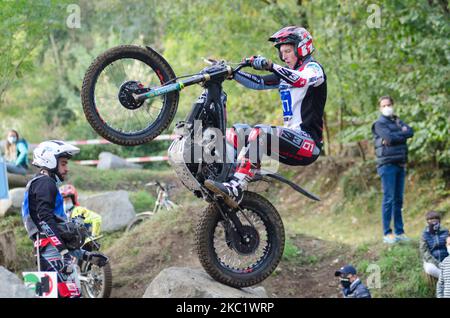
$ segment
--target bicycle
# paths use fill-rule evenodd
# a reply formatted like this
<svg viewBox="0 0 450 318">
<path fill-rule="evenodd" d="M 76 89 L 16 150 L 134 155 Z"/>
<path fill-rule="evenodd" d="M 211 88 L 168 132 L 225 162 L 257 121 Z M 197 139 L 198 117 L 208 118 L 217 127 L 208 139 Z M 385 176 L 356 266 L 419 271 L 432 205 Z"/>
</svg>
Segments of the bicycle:
<svg viewBox="0 0 450 318">
<path fill-rule="evenodd" d="M 156 186 L 157 191 L 157 195 L 155 205 L 152 211 L 147 211 L 136 214 L 136 217 L 127 225 L 126 232 L 130 231 L 138 225 L 144 221 L 150 218 L 157 213 L 163 208 L 168 211 L 180 206 L 169 199 L 169 191 L 176 186 L 171 185 L 164 185 L 157 181 L 153 182 L 150 182 L 144 185 L 148 187 L 152 186 Z"/>
</svg>

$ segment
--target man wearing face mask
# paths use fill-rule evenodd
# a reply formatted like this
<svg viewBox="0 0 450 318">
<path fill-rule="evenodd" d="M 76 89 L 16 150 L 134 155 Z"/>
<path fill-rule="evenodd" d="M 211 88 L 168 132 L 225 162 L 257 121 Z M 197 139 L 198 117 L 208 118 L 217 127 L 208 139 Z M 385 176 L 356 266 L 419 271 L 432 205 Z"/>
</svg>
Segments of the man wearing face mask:
<svg viewBox="0 0 450 318">
<path fill-rule="evenodd" d="M 422 256 L 424 271 L 428 274 L 436 278 L 439 278 L 440 268 L 440 263 L 449 255 L 446 246 L 446 240 L 449 234 L 449 230 L 440 225 L 441 217 L 439 213 L 435 211 L 429 211 L 426 216 L 427 225 L 424 230 L 420 242 L 420 251 Z"/>
<path fill-rule="evenodd" d="M 367 287 L 362 283 L 360 279 L 357 275 L 356 269 L 351 265 L 345 265 L 335 272 L 335 276 L 340 278 L 340 283 L 342 287 L 342 292 L 345 298 L 371 298 L 371 295 Z"/>
<path fill-rule="evenodd" d="M 67 184 L 60 187 L 59 190 L 64 200 L 64 210 L 66 214 L 69 219 L 78 217 L 82 217 L 84 221 L 84 224 L 88 230 L 91 236 L 96 237 L 100 235 L 102 219 L 100 215 L 86 208 L 79 205 L 78 198 L 78 194 L 77 190 L 72 184 Z"/>
<path fill-rule="evenodd" d="M 381 178 L 383 191 L 382 211 L 383 239 L 384 243 L 392 244 L 396 242 L 409 240 L 404 231 L 402 212 L 404 185 L 408 153 L 407 144 L 407 139 L 413 137 L 413 130 L 398 118 L 394 113 L 394 100 L 389 96 L 382 96 L 379 100 L 379 104 L 381 115 L 378 119 L 372 126 L 372 132 L 374 137 L 375 151 L 377 159 L 377 171 Z M 394 222 L 394 234 L 391 228 L 391 223 L 392 217 Z"/>
</svg>

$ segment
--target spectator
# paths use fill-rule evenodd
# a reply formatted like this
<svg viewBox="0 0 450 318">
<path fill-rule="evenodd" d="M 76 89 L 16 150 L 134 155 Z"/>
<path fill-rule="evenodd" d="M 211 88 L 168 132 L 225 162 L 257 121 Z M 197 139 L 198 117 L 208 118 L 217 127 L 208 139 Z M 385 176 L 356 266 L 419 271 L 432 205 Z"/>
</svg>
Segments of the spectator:
<svg viewBox="0 0 450 318">
<path fill-rule="evenodd" d="M 94 237 L 100 236 L 102 219 L 101 215 L 98 214 L 90 210 L 85 207 L 80 206 L 78 199 L 78 191 L 72 184 L 67 184 L 60 187 L 59 190 L 64 200 L 64 210 L 68 218 L 70 219 L 78 217 L 82 217 L 84 220 L 84 225 L 88 230 L 90 235 Z"/>
<path fill-rule="evenodd" d="M 15 130 L 10 130 L 7 135 L 7 138 L 5 144 L 5 155 L 7 172 L 14 174 L 18 174 L 25 175 L 27 171 L 28 165 L 28 144 L 26 140 L 22 138 L 19 138 L 19 133 Z"/>
<path fill-rule="evenodd" d="M 405 235 L 402 214 L 403 197 L 407 158 L 408 151 L 406 141 L 413 136 L 413 129 L 401 121 L 394 113 L 394 100 L 389 96 L 382 96 L 379 100 L 379 107 L 381 115 L 378 119 L 372 126 L 372 132 L 374 137 L 375 149 L 377 160 L 377 171 L 381 178 L 383 191 L 382 211 L 383 237 L 384 242 L 390 244 L 400 241 L 407 241 L 410 239 Z M 392 233 L 391 222 L 392 217 L 394 222 L 395 235 Z"/>
<path fill-rule="evenodd" d="M 335 272 L 335 276 L 340 278 L 340 282 L 342 286 L 342 291 L 344 298 L 371 298 L 371 295 L 367 287 L 362 283 L 360 279 L 357 275 L 356 269 L 351 265 L 345 265 Z"/>
<path fill-rule="evenodd" d="M 436 294 L 437 298 L 450 298 L 450 256 L 447 256 L 442 262 L 440 268 L 440 273 L 436 289 Z M 446 248 L 449 255 L 450 253 L 450 237 L 447 237 L 446 242 Z"/>
<path fill-rule="evenodd" d="M 448 229 L 441 227 L 440 224 L 441 217 L 439 213 L 435 211 L 429 211 L 426 216 L 427 225 L 424 230 L 420 242 L 420 251 L 422 256 L 424 271 L 428 274 L 436 278 L 439 278 L 440 268 L 440 264 L 448 255 L 446 244 L 446 240 L 449 234 Z"/>
</svg>

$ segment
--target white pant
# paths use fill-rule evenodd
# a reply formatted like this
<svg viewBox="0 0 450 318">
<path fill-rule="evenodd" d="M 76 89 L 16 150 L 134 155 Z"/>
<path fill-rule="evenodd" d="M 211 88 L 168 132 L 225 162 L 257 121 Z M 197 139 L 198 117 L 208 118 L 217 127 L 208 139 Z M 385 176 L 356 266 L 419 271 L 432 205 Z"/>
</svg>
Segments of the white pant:
<svg viewBox="0 0 450 318">
<path fill-rule="evenodd" d="M 432 263 L 424 262 L 423 264 L 424 270 L 426 273 L 434 277 L 439 278 L 440 273 L 440 269 L 436 265 Z"/>
</svg>

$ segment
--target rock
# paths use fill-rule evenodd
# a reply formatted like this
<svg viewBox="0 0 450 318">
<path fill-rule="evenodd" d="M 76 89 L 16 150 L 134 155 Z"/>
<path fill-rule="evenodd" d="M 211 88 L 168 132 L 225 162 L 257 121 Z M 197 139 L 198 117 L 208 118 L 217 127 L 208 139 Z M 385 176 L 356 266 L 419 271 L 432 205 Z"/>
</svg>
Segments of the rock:
<svg viewBox="0 0 450 318">
<path fill-rule="evenodd" d="M 107 232 L 121 229 L 127 226 L 128 223 L 134 218 L 136 214 L 133 206 L 129 199 L 128 192 L 122 190 L 118 191 L 107 192 L 86 197 L 80 197 L 79 199 L 80 205 L 89 209 L 101 215 L 102 217 L 102 230 Z"/>
<path fill-rule="evenodd" d="M 0 233 L 0 265 L 10 269 L 16 268 L 15 267 L 17 259 L 16 244 L 14 233 L 11 229 Z"/>
<path fill-rule="evenodd" d="M 144 293 L 143 298 L 268 298 L 266 291 L 263 287 L 250 288 L 250 287 L 239 289 L 224 285 L 214 280 L 202 269 L 182 267 L 170 267 L 160 272 L 150 284 Z"/>
<path fill-rule="evenodd" d="M 0 200 L 0 217 L 3 216 L 10 215 L 16 213 L 20 213 L 21 211 L 23 199 L 24 198 L 25 188 L 14 188 L 9 191 L 9 199 L 4 199 Z"/>
<path fill-rule="evenodd" d="M 9 210 L 12 205 L 12 203 L 11 199 L 1 199 L 0 202 L 0 217 L 2 217 L 6 215 L 8 210 Z"/>
<path fill-rule="evenodd" d="M 8 215 L 10 213 L 20 212 L 22 207 L 22 203 L 24 199 L 24 195 L 26 190 L 26 188 L 22 187 L 18 188 L 14 188 L 9 191 L 9 196 L 12 202 L 12 205 L 8 211 Z"/>
<path fill-rule="evenodd" d="M 142 169 L 142 166 L 137 164 L 128 162 L 124 159 L 111 153 L 107 152 L 102 152 L 99 156 L 99 161 L 97 165 L 98 170 L 99 169 L 103 169 L 107 170 L 110 169 Z"/>
<path fill-rule="evenodd" d="M 26 288 L 22 280 L 16 275 L 10 272 L 6 269 L 0 265 L 0 298 L 35 298 L 34 292 Z"/>
<path fill-rule="evenodd" d="M 9 193 L 10 199 L 11 197 L 13 207 L 17 208 L 21 208 L 24 197 L 24 196 L 26 189 L 25 187 L 20 187 L 22 188 L 15 188 L 10 190 Z"/>
</svg>

